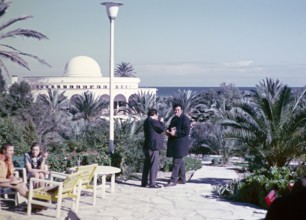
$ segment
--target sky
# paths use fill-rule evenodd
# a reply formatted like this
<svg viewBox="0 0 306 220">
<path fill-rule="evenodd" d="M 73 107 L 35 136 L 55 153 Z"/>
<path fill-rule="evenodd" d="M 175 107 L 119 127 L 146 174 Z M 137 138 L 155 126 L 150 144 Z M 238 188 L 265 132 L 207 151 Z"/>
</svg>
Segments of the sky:
<svg viewBox="0 0 306 220">
<path fill-rule="evenodd" d="M 238 87 L 255 86 L 266 78 L 278 79 L 283 83 L 293 87 L 301 87 L 306 85 L 306 0 L 151 0 L 120 0 L 124 5 L 120 7 L 115 23 L 115 47 L 114 51 L 115 63 L 128 62 L 133 65 L 137 76 L 141 79 L 140 86 L 145 87 L 177 86 L 188 87 L 199 87 L 218 86 L 222 83 L 231 83 Z M 104 6 L 100 5 L 102 1 L 92 0 L 13 0 L 6 14 L 1 17 L 1 22 L 24 15 L 33 15 L 32 19 L 16 23 L 7 29 L 24 28 L 33 29 L 47 35 L 49 39 L 41 41 L 27 38 L 18 38 L 2 41 L 24 52 L 34 54 L 47 61 L 53 68 L 42 65 L 31 59 L 26 59 L 30 65 L 31 72 L 9 62 L 5 62 L 11 74 L 22 76 L 61 76 L 64 72 L 65 64 L 75 56 L 88 56 L 97 61 L 101 68 L 103 77 L 109 75 L 110 24 Z"/>
</svg>

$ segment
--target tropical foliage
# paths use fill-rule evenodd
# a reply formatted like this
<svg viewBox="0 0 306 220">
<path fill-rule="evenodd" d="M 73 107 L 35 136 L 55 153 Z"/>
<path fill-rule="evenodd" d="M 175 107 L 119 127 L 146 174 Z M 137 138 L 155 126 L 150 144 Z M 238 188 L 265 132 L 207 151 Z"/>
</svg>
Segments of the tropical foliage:
<svg viewBox="0 0 306 220">
<path fill-rule="evenodd" d="M 207 102 L 205 98 L 202 93 L 198 93 L 194 91 L 190 90 L 178 90 L 178 92 L 171 95 L 165 100 L 166 104 L 168 107 L 168 111 L 166 117 L 167 119 L 172 113 L 172 108 L 173 104 L 178 104 L 182 105 L 185 114 L 191 118 L 194 118 L 195 120 L 199 120 L 207 107 Z"/>
<path fill-rule="evenodd" d="M 136 72 L 134 71 L 134 67 L 128 62 L 121 62 L 119 65 L 118 63 L 115 69 L 115 76 L 118 77 L 135 77 Z"/>
<path fill-rule="evenodd" d="M 205 154 L 214 154 L 222 156 L 221 160 L 221 164 L 225 164 L 229 162 L 230 156 L 239 154 L 240 148 L 236 144 L 235 140 L 227 140 L 224 136 L 224 129 L 218 123 L 214 123 L 210 121 L 200 123 L 196 123 L 192 130 L 191 136 L 193 140 L 193 147 L 191 150 L 194 152 Z"/>
<path fill-rule="evenodd" d="M 306 138 L 305 121 L 306 123 L 306 108 L 302 105 L 301 100 L 305 93 L 305 89 L 296 99 L 288 86 L 282 84 L 277 80 L 267 79 L 258 85 L 254 97 L 251 101 L 246 100 L 236 103 L 227 115 L 228 119 L 223 120 L 223 126 L 228 126 L 232 128 L 226 135 L 226 138 L 236 140 L 242 145 L 246 146 L 248 151 L 247 153 L 253 157 L 253 162 L 259 165 L 267 167 L 276 166 L 281 167 L 287 164 L 295 158 L 302 154 L 305 154 Z"/>
<path fill-rule="evenodd" d="M 25 69 L 30 70 L 29 65 L 23 57 L 29 57 L 34 59 L 41 63 L 46 65 L 50 67 L 50 65 L 45 61 L 37 56 L 27 53 L 21 51 L 9 45 L 1 43 L 0 46 L 2 47 L 0 50 L 0 67 L 4 72 L 8 78 L 10 77 L 9 72 L 5 64 L 3 58 L 17 64 Z M 2 43 L 5 39 L 12 38 L 20 37 L 33 38 L 39 40 L 48 39 L 47 36 L 35 30 L 19 28 L 11 30 L 6 30 L 10 27 L 17 22 L 26 20 L 32 18 L 32 16 L 24 15 L 26 16 L 22 16 L 15 18 L 11 19 L 4 23 L 0 25 L 0 40 Z M 6 12 L 9 7 L 11 2 L 6 0 L 0 0 L 0 17 L 6 14 Z"/>
<path fill-rule="evenodd" d="M 237 180 L 231 181 L 224 185 L 220 185 L 216 187 L 216 190 L 221 197 L 223 197 L 241 202 L 245 202 L 254 204 L 266 209 L 268 208 L 265 198 L 269 192 L 271 192 L 273 189 L 277 197 L 285 195 L 289 193 L 289 188 L 288 186 L 290 182 L 300 181 L 305 173 L 305 169 L 303 170 L 303 174 L 297 170 L 290 167 L 270 167 L 269 169 L 263 168 L 257 170 L 252 173 L 242 180 L 238 181 Z"/>
<path fill-rule="evenodd" d="M 106 102 L 104 102 L 104 99 L 100 99 L 100 97 L 95 98 L 94 94 L 91 92 L 86 91 L 88 92 L 85 92 L 81 95 L 77 94 L 71 97 L 70 107 L 69 110 L 72 115 L 74 120 L 84 119 L 85 121 L 89 121 L 95 118 L 96 116 L 101 115 L 102 111 L 103 108 L 106 107 Z"/>
<path fill-rule="evenodd" d="M 52 89 L 48 89 L 48 91 L 47 95 L 45 94 L 40 94 L 37 99 L 37 102 L 49 108 L 51 112 L 60 111 L 67 111 L 69 106 L 68 105 L 68 101 L 66 96 L 64 95 L 65 91 L 63 92 L 58 92 L 60 91 L 56 89 L 50 90 Z"/>
<path fill-rule="evenodd" d="M 0 108 L 0 114 L 2 117 L 11 116 L 17 116 L 21 117 L 26 118 L 32 106 L 33 100 L 31 89 L 29 84 L 23 81 L 20 83 L 15 83 L 11 85 L 9 89 L 8 94 L 4 94 L 2 97 L 2 100 Z"/>
<path fill-rule="evenodd" d="M 123 107 L 119 110 L 138 120 L 144 119 L 147 115 L 148 110 L 152 108 L 157 108 L 157 104 L 158 100 L 155 94 L 153 94 L 149 92 L 144 92 L 142 91 L 138 93 L 131 95 L 128 101 L 128 103 L 126 103 L 128 107 Z"/>
</svg>

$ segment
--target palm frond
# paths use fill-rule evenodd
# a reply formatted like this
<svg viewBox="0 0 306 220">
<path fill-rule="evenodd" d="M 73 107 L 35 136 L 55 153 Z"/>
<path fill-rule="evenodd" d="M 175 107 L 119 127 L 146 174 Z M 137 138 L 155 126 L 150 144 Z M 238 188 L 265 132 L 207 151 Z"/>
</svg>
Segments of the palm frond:
<svg viewBox="0 0 306 220">
<path fill-rule="evenodd" d="M 7 27 L 19 21 L 25 20 L 33 17 L 34 16 L 24 15 L 26 16 L 21 16 L 17 18 L 12 19 L 5 23 L 1 25 L 0 26 L 0 31 L 1 31 Z"/>
<path fill-rule="evenodd" d="M 32 16 L 26 15 L 25 16 L 21 16 L 10 20 L 0 25 L 0 40 L 7 38 L 23 37 L 30 38 L 38 39 L 39 40 L 47 39 L 49 38 L 45 35 L 37 31 L 29 29 L 18 28 L 7 32 L 4 32 L 5 28 L 6 28 L 14 24 L 19 21 L 22 21 L 27 19 L 32 18 Z M 17 64 L 29 70 L 31 70 L 30 69 L 27 62 L 22 58 L 19 56 L 27 56 L 35 59 L 39 62 L 48 66 L 51 67 L 46 61 L 34 55 L 22 52 L 10 46 L 2 44 L 1 46 L 8 48 L 14 51 L 10 52 L 6 51 L 0 51 L 0 56 L 2 67 L 8 76 L 8 79 L 10 75 L 2 60 L 2 58 L 8 59 L 12 62 Z M 0 15 L 1 17 L 5 13 L 11 2 L 11 1 L 0 0 Z"/>
<path fill-rule="evenodd" d="M 0 58 L 2 57 L 10 60 L 15 63 L 16 63 L 21 66 L 29 70 L 30 70 L 30 69 L 27 62 L 18 55 L 18 53 L 14 52 L 0 50 Z"/>
<path fill-rule="evenodd" d="M 92 92 L 87 91 L 81 94 L 77 94 L 71 97 L 70 104 L 70 110 L 69 110 L 74 116 L 74 117 L 78 119 L 83 118 L 87 121 L 89 121 L 99 115 L 100 115 L 102 110 L 105 106 L 105 102 L 98 95 L 97 99 Z"/>
<path fill-rule="evenodd" d="M 306 112 L 305 108 L 298 108 L 290 88 L 276 80 L 267 79 L 258 85 L 254 98 L 254 102 L 241 102 L 235 105 L 226 115 L 227 119 L 222 121 L 222 125 L 229 128 L 225 134 L 225 138 L 236 138 L 247 145 L 253 154 L 259 159 L 270 166 L 282 166 L 295 157 L 301 154 L 305 150 L 306 140 Z M 301 100 L 301 95 L 297 101 Z M 303 90 L 302 95 L 306 93 Z"/>
<path fill-rule="evenodd" d="M 20 55 L 27 56 L 35 59 L 40 63 L 46 65 L 51 68 L 52 66 L 45 61 L 46 60 L 40 59 L 40 58 L 36 56 L 31 54 L 25 53 L 13 47 L 8 45 L 0 44 L 1 46 L 11 49 Z M 0 52 L 1 54 L 1 50 Z"/>
<path fill-rule="evenodd" d="M 10 38 L 21 37 L 34 38 L 40 40 L 47 39 L 49 38 L 45 35 L 41 33 L 34 30 L 26 29 L 19 29 L 21 28 L 17 29 L 4 33 L 0 35 L 0 41 L 1 39 Z"/>
<path fill-rule="evenodd" d="M 136 72 L 134 71 L 134 67 L 128 62 L 121 62 L 119 65 L 118 63 L 115 69 L 115 76 L 120 77 L 135 77 Z"/>
<path fill-rule="evenodd" d="M 7 1 L 1 0 L 0 5 L 0 16 L 4 15 L 5 14 L 7 9 L 12 2 L 11 1 Z"/>
</svg>

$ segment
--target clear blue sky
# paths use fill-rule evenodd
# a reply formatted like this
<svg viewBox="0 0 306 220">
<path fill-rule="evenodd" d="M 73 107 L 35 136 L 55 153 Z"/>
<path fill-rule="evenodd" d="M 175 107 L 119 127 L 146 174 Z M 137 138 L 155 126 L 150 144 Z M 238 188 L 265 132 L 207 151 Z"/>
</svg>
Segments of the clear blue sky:
<svg viewBox="0 0 306 220">
<path fill-rule="evenodd" d="M 255 86 L 258 82 L 267 77 L 276 78 L 290 86 L 306 86 L 306 0 L 146 0 L 122 0 L 123 5 L 120 9 L 115 24 L 115 63 L 130 62 L 134 67 L 138 77 L 141 78 L 141 86 L 219 86 L 222 82 L 233 83 L 237 86 Z M 1 22 L 22 15 L 34 15 L 32 19 L 16 23 L 13 27 L 31 28 L 46 34 L 50 40 L 39 41 L 25 38 L 5 42 L 23 51 L 34 54 L 44 59 L 51 64 L 52 68 L 38 64 L 27 59 L 32 67 L 30 72 L 6 61 L 10 73 L 18 75 L 62 75 L 67 61 L 75 56 L 82 55 L 91 57 L 97 61 L 101 67 L 103 76 L 108 76 L 109 68 L 109 23 L 104 6 L 100 6 L 101 0 L 55 0 L 51 1 L 39 0 L 14 0 L 5 16 L 1 17 Z"/>
</svg>

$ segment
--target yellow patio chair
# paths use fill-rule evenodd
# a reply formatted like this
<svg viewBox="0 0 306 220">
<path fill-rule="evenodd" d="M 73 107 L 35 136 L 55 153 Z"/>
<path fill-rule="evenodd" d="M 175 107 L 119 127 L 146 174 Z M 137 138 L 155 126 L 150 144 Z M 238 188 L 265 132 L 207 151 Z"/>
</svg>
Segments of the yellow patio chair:
<svg viewBox="0 0 306 220">
<path fill-rule="evenodd" d="M 20 202 L 20 195 L 16 190 L 9 188 L 4 187 L 0 187 L 0 200 L 11 200 L 9 197 L 9 195 L 14 195 L 15 206 L 18 206 Z M 22 174 L 22 178 L 24 183 L 25 183 L 26 185 L 27 181 L 26 169 L 24 168 L 15 167 L 14 170 L 14 176 L 16 177 L 20 177 L 20 171 Z M 1 209 L 1 201 L 0 202 L 0 211 Z"/>
<path fill-rule="evenodd" d="M 89 165 L 81 166 L 74 168 L 69 169 L 73 172 L 82 172 L 81 178 L 82 180 L 82 191 L 92 190 L 93 192 L 93 205 L 97 204 L 96 203 L 97 187 L 97 181 L 92 181 L 95 173 L 95 171 L 98 166 L 98 164 L 93 164 Z M 67 174 L 52 172 L 51 173 L 50 177 L 52 181 L 53 178 L 60 178 L 65 179 L 67 176 Z"/>
<path fill-rule="evenodd" d="M 59 182 L 50 180 L 46 180 L 34 178 L 31 178 L 29 187 L 28 198 L 27 215 L 30 216 L 32 211 L 32 204 L 34 204 L 54 208 L 56 208 L 56 217 L 59 218 L 60 216 L 60 212 L 62 204 L 62 200 L 66 198 L 72 198 L 73 202 L 72 203 L 72 209 L 77 213 L 78 211 L 82 182 L 81 178 L 82 172 L 77 172 L 67 176 L 63 182 Z M 38 188 L 34 189 L 34 182 L 38 182 L 45 183 L 49 185 L 48 187 Z"/>
</svg>

